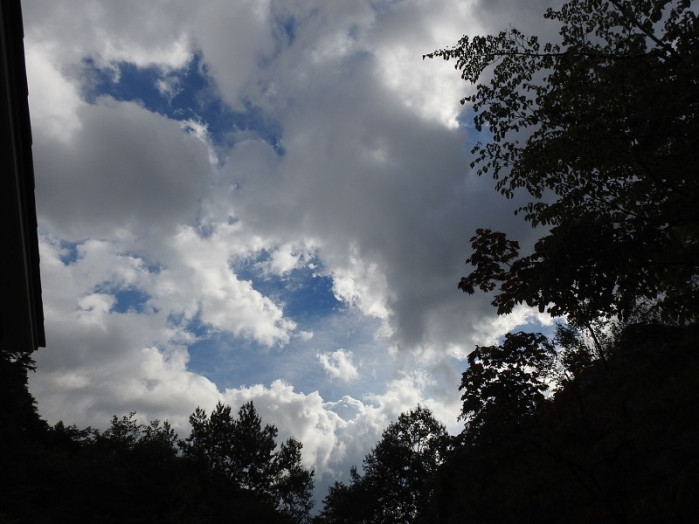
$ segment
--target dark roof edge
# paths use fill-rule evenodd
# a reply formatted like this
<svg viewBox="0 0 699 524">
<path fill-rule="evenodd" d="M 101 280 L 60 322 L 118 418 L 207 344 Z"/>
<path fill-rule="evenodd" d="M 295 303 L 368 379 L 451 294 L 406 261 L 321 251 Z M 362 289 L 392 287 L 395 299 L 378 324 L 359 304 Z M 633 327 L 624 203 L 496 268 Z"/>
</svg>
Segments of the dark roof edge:
<svg viewBox="0 0 699 524">
<path fill-rule="evenodd" d="M 9 167 L 8 180 L 3 183 L 3 191 L 8 191 L 7 197 L 1 200 L 10 208 L 2 213 L 4 223 L 0 226 L 7 231 L 3 236 L 3 243 L 8 242 L 14 252 L 9 256 L 18 260 L 9 276 L 11 288 L 23 296 L 14 297 L 19 302 L 14 305 L 25 310 L 21 313 L 28 316 L 28 330 L 21 351 L 33 350 L 46 345 L 39 258 L 38 227 L 35 198 L 35 185 L 33 163 L 31 126 L 28 99 L 28 89 L 24 49 L 23 19 L 20 0 L 1 0 L 0 5 L 0 49 L 2 60 L 0 76 L 3 84 L 1 92 L 3 99 L 1 103 L 5 129 L 2 133 L 4 156 L 10 155 L 5 166 Z M 8 320 L 6 313 L 11 305 L 3 304 L 4 321 Z M 10 311 L 10 318 L 16 321 L 14 312 Z M 5 296 L 2 300 L 7 301 L 10 297 Z M 3 326 L 3 331 L 7 331 L 8 326 Z"/>
</svg>

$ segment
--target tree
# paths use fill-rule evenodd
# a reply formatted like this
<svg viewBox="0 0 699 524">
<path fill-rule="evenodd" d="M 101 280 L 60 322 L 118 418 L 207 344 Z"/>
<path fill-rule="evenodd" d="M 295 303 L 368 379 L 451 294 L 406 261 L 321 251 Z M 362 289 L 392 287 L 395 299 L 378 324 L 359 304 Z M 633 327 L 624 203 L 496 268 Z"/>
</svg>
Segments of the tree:
<svg viewBox="0 0 699 524">
<path fill-rule="evenodd" d="M 453 447 L 437 473 L 428 515 L 430 521 L 448 523 L 477 522 L 481 523 L 562 522 L 571 523 L 682 522 L 695 520 L 696 487 L 699 476 L 699 456 L 695 443 L 699 434 L 699 394 L 696 387 L 696 376 L 699 369 L 699 326 L 668 326 L 656 324 L 634 324 L 609 340 L 605 365 L 585 365 L 560 386 L 555 395 L 540 403 L 504 438 L 479 439 L 471 444 Z M 616 376 L 614 381 L 607 380 L 610 374 Z"/>
<path fill-rule="evenodd" d="M 357 467 L 353 465 L 350 470 L 350 480 L 348 484 L 336 480 L 330 487 L 326 496 L 323 501 L 324 507 L 320 515 L 314 521 L 318 523 L 341 524 L 357 524 L 375 522 L 379 511 L 377 498 L 370 491 L 368 484 L 363 481 L 362 475 L 358 472 Z"/>
<path fill-rule="evenodd" d="M 28 354 L 23 352 L 14 352 L 3 349 L 0 352 L 0 393 L 3 399 L 2 405 L 0 405 L 0 445 L 3 450 L 10 450 L 13 446 L 29 437 L 42 434 L 47 428 L 46 423 L 39 417 L 36 406 L 36 401 L 27 388 L 28 379 L 27 374 L 29 370 L 34 370 L 34 363 Z M 0 459 L 12 459 L 11 454 L 0 453 Z"/>
<path fill-rule="evenodd" d="M 688 396 L 676 390 L 668 395 L 667 384 L 686 382 L 691 359 L 684 352 L 694 345 L 699 301 L 699 212 L 695 204 L 698 196 L 699 25 L 696 8 L 690 0 L 568 0 L 558 9 L 549 9 L 544 16 L 561 27 L 558 42 L 544 43 L 515 29 L 488 36 L 464 37 L 455 47 L 426 55 L 455 61 L 463 79 L 476 85 L 475 91 L 461 102 L 472 104 L 476 128 L 489 138 L 474 145 L 472 166 L 480 174 L 494 177 L 497 190 L 509 199 L 521 192 L 531 200 L 516 211 L 543 235 L 528 254 L 503 233 L 481 227 L 471 239 L 470 271 L 457 286 L 466 293 L 489 292 L 500 315 L 523 303 L 568 320 L 556 333 L 557 355 L 553 361 L 553 345 L 539 334 L 509 333 L 500 346 L 476 347 L 462 381 L 467 445 L 456 446 L 438 474 L 432 506 L 435 521 L 519 522 L 524 521 L 613 522 L 681 520 L 691 500 L 674 478 L 696 478 L 696 454 L 680 443 L 697 428 L 683 417 L 689 406 L 673 411 Z M 659 469 L 686 459 L 687 466 L 663 488 L 656 488 Z M 637 332 L 668 335 L 669 340 L 628 344 L 626 336 Z M 556 394 L 543 403 L 549 369 L 560 375 Z M 673 399 L 666 404 L 645 401 L 652 398 Z M 634 329 L 638 321 L 652 329 Z"/>
<path fill-rule="evenodd" d="M 276 477 L 273 490 L 277 493 L 277 506 L 285 514 L 290 516 L 297 522 L 305 522 L 309 520 L 309 516 L 313 506 L 312 493 L 314 485 L 313 478 L 314 472 L 302 467 L 301 456 L 302 443 L 290 437 L 286 442 L 282 443 L 279 451 L 275 458 L 275 465 Z"/>
<path fill-rule="evenodd" d="M 420 406 L 399 416 L 398 421 L 389 425 L 382 435 L 382 439 L 364 461 L 364 480 L 376 495 L 381 515 L 380 522 L 415 522 L 428 498 L 431 478 L 441 461 L 441 449 L 447 436 L 445 427 L 435 419 L 429 409 Z"/>
<path fill-rule="evenodd" d="M 303 468 L 301 461 L 301 443 L 291 437 L 277 449 L 276 439 L 278 432 L 276 426 L 268 424 L 264 426 L 252 402 L 248 402 L 240 408 L 236 420 L 232 417 L 231 408 L 219 402 L 209 416 L 200 407 L 190 416 L 191 434 L 181 445 L 184 454 L 202 464 L 209 474 L 226 480 L 238 491 L 248 493 L 263 502 L 268 503 L 300 523 L 308 519 L 312 506 L 313 472 Z"/>
<path fill-rule="evenodd" d="M 509 198 L 522 189 L 534 199 L 519 210 L 533 226 L 545 225 L 549 232 L 535 245 L 533 254 L 521 255 L 517 243 L 489 230 L 479 230 L 472 240 L 473 253 L 468 260 L 476 268 L 458 284 L 464 292 L 494 291 L 499 314 L 510 312 L 517 303 L 526 303 L 583 326 L 598 317 L 627 316 L 638 304 L 651 305 L 653 313 L 673 322 L 694 321 L 699 310 L 699 211 L 696 205 L 699 195 L 699 147 L 699 26 L 696 11 L 689 0 L 570 0 L 557 10 L 549 9 L 544 17 L 560 24 L 560 42 L 541 44 L 536 36 L 526 36 L 515 28 L 488 36 L 463 37 L 454 48 L 440 50 L 425 56 L 455 60 L 464 80 L 476 84 L 475 93 L 461 100 L 472 104 L 477 130 L 488 130 L 493 139 L 474 145 L 472 167 L 495 178 L 497 189 Z"/>
<path fill-rule="evenodd" d="M 129 414 L 120 418 L 114 415 L 109 428 L 103 432 L 89 429 L 87 435 L 94 445 L 98 447 L 104 458 L 111 458 L 118 461 L 122 461 L 128 456 L 132 460 L 142 463 L 156 464 L 170 461 L 176 457 L 178 437 L 168 421 L 162 423 L 157 419 L 145 424 L 139 423 L 135 418 L 137 412 L 130 412 Z"/>
<path fill-rule="evenodd" d="M 360 475 L 354 467 L 351 471 L 351 480 L 349 485 L 337 482 L 333 485 L 324 501 L 325 507 L 321 517 L 323 522 L 361 522 L 410 523 L 418 520 L 430 494 L 431 479 L 442 459 L 442 451 L 447 435 L 445 427 L 435 419 L 429 409 L 420 406 L 402 415 L 383 432 L 381 440 L 364 459 L 364 474 Z"/>
<path fill-rule="evenodd" d="M 463 405 L 461 417 L 466 421 L 465 439 L 469 442 L 485 443 L 494 439 L 506 438 L 528 416 L 534 414 L 537 408 L 544 399 L 544 393 L 549 387 L 548 383 L 555 357 L 554 347 L 543 334 L 519 332 L 506 334 L 503 344 L 495 346 L 478 347 L 468 355 L 469 368 L 463 373 L 460 389 L 465 391 L 462 397 Z"/>
</svg>

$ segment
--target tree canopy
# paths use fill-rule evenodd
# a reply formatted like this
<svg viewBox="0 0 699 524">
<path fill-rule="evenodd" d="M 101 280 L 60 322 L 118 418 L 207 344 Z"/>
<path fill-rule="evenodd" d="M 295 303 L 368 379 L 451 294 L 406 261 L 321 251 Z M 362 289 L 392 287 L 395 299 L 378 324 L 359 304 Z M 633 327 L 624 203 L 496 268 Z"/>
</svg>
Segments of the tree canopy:
<svg viewBox="0 0 699 524">
<path fill-rule="evenodd" d="M 610 522 L 682 521 L 691 513 L 692 498 L 681 486 L 697 478 L 699 461 L 685 439 L 697 432 L 689 377 L 694 366 L 699 306 L 699 179 L 697 171 L 699 126 L 699 24 L 696 7 L 690 0 L 570 0 L 543 15 L 560 26 L 559 40 L 543 43 L 513 27 L 494 35 L 464 37 L 453 47 L 425 55 L 454 61 L 464 80 L 476 85 L 473 93 L 462 100 L 473 108 L 476 128 L 484 138 L 473 146 L 471 168 L 495 179 L 496 189 L 509 199 L 521 193 L 530 201 L 515 211 L 542 233 L 531 252 L 524 252 L 517 241 L 485 227 L 476 230 L 467 262 L 472 269 L 457 285 L 465 293 L 490 292 L 498 314 L 507 314 L 522 303 L 564 318 L 552 342 L 539 333 L 508 333 L 499 345 L 475 348 L 461 382 L 465 427 L 437 474 L 428 519 L 443 522 L 519 522 L 523 521 Z M 662 488 L 657 488 L 660 469 L 667 472 Z M 557 388 L 545 397 L 549 385 Z"/>
<path fill-rule="evenodd" d="M 468 355 L 469 368 L 463 373 L 460 389 L 464 391 L 462 398 L 463 404 L 461 417 L 466 421 L 465 439 L 471 442 L 485 442 L 494 438 L 507 438 L 511 430 L 516 428 L 522 419 L 533 414 L 544 399 L 544 393 L 548 388 L 555 357 L 555 352 L 553 346 L 544 335 L 519 332 L 506 334 L 503 344 L 495 346 L 478 347 Z"/>
<path fill-rule="evenodd" d="M 219 402 L 208 417 L 200 407 L 190 416 L 191 435 L 180 444 L 184 454 L 203 464 L 208 472 L 229 482 L 233 488 L 271 504 L 279 510 L 300 522 L 308 519 L 312 506 L 313 472 L 304 468 L 301 462 L 301 443 L 291 437 L 277 448 L 276 439 L 278 432 L 276 426 L 268 424 L 263 426 L 252 401 L 247 403 L 239 409 L 237 418 L 233 418 L 230 407 Z"/>
<path fill-rule="evenodd" d="M 694 519 L 695 496 L 692 491 L 699 477 L 699 459 L 694 442 L 699 435 L 699 400 L 696 385 L 699 357 L 696 351 L 699 332 L 696 326 L 671 327 L 654 324 L 639 324 L 626 327 L 609 346 L 606 364 L 585 366 L 553 395 L 542 402 L 503 438 L 480 439 L 465 445 L 455 445 L 436 475 L 426 522 L 517 523 L 521 522 L 620 523 L 685 522 Z M 497 430 L 497 423 L 489 428 Z"/>
<path fill-rule="evenodd" d="M 463 291 L 496 291 L 494 303 L 502 314 L 511 311 L 515 304 L 525 303 L 582 324 L 600 316 L 625 316 L 640 305 L 665 319 L 682 322 L 695 318 L 699 310 L 697 268 L 699 264 L 699 177 L 696 170 L 699 163 L 699 24 L 695 7 L 687 0 L 569 0 L 559 9 L 548 9 L 544 17 L 560 25 L 560 41 L 544 43 L 513 28 L 495 35 L 463 37 L 454 48 L 439 50 L 426 56 L 453 60 L 463 79 L 476 85 L 475 92 L 461 101 L 473 105 L 476 129 L 488 131 L 489 140 L 474 145 L 472 167 L 496 180 L 496 188 L 508 198 L 523 190 L 534 199 L 518 210 L 534 226 L 545 226 L 547 231 L 530 254 L 521 254 L 517 243 L 483 228 L 472 239 L 473 254 L 467 260 L 476 268 L 458 284 Z"/>
<path fill-rule="evenodd" d="M 276 447 L 276 427 L 263 424 L 250 402 L 242 406 L 237 419 L 230 417 L 230 406 L 217 405 L 210 418 L 199 409 L 191 416 L 195 424 L 204 419 L 208 427 L 193 425 L 191 437 L 182 442 L 167 421 L 140 422 L 133 412 L 121 417 L 114 416 L 107 430 L 66 426 L 60 422 L 51 428 L 35 414 L 14 421 L 0 420 L 2 443 L 0 461 L 4 474 L 0 480 L 3 496 L 0 505 L 0 522 L 25 523 L 79 522 L 172 523 L 264 522 L 289 524 L 309 522 L 312 503 L 313 472 L 303 468 L 301 461 L 301 444 L 292 438 Z M 15 439 L 6 439 L 5 428 L 23 437 Z M 228 462 L 236 455 L 235 469 Z M 7 397 L 11 405 L 15 397 Z"/>
<path fill-rule="evenodd" d="M 363 475 L 352 467 L 349 485 L 338 482 L 334 483 L 324 501 L 324 508 L 318 522 L 339 523 L 406 523 L 417 522 L 430 495 L 431 479 L 442 461 L 447 435 L 445 427 L 436 420 L 429 409 L 419 406 L 409 412 L 404 413 L 383 432 L 381 440 L 363 460 Z"/>
</svg>

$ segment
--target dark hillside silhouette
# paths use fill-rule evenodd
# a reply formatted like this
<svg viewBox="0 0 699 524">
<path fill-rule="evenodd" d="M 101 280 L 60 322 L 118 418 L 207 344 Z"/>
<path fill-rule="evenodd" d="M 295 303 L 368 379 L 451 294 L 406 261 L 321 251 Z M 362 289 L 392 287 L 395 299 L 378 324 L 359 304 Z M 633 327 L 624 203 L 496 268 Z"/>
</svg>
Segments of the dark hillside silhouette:
<svg viewBox="0 0 699 524">
<path fill-rule="evenodd" d="M 699 484 L 699 453 L 695 444 L 699 438 L 699 390 L 696 383 L 699 370 L 699 328 L 640 324 L 626 327 L 609 351 L 607 363 L 597 361 L 559 391 L 552 400 L 542 403 L 536 413 L 523 424 L 504 435 L 496 425 L 494 437 L 481 444 L 456 446 L 437 476 L 435 494 L 430 505 L 431 522 L 580 522 L 691 522 L 696 516 L 696 488 Z"/>
</svg>

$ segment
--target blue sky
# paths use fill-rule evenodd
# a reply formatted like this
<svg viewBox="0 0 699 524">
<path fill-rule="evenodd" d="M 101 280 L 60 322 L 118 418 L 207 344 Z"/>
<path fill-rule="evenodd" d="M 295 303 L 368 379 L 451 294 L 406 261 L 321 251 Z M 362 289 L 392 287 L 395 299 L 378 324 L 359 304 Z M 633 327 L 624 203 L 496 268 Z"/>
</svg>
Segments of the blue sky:
<svg viewBox="0 0 699 524">
<path fill-rule="evenodd" d="M 536 236 L 511 213 L 519 204 L 495 195 L 492 181 L 478 178 L 468 169 L 468 150 L 475 139 L 469 109 L 458 104 L 468 89 L 449 63 L 421 60 L 424 53 L 455 43 L 462 34 L 496 30 L 515 22 L 539 33 L 556 29 L 536 26 L 544 9 L 515 2 L 341 0 L 157 2 L 91 0 L 23 3 L 48 347 L 37 353 L 38 370 L 29 383 L 42 415 L 50 422 L 104 427 L 113 416 L 135 411 L 145 419 L 167 419 L 184 434 L 188 416 L 198 405 L 210 410 L 219 399 L 235 408 L 252 399 L 265 420 L 304 443 L 304 462 L 316 470 L 319 500 L 332 480 L 346 478 L 351 464 L 359 464 L 389 422 L 419 403 L 428 407 L 453 431 L 459 431 L 459 379 L 474 344 L 491 344 L 514 326 L 550 321 L 524 308 L 507 317 L 496 318 L 487 296 L 465 296 L 456 289 L 468 252 L 468 239 L 477 226 L 506 230 L 526 244 Z"/>
</svg>

